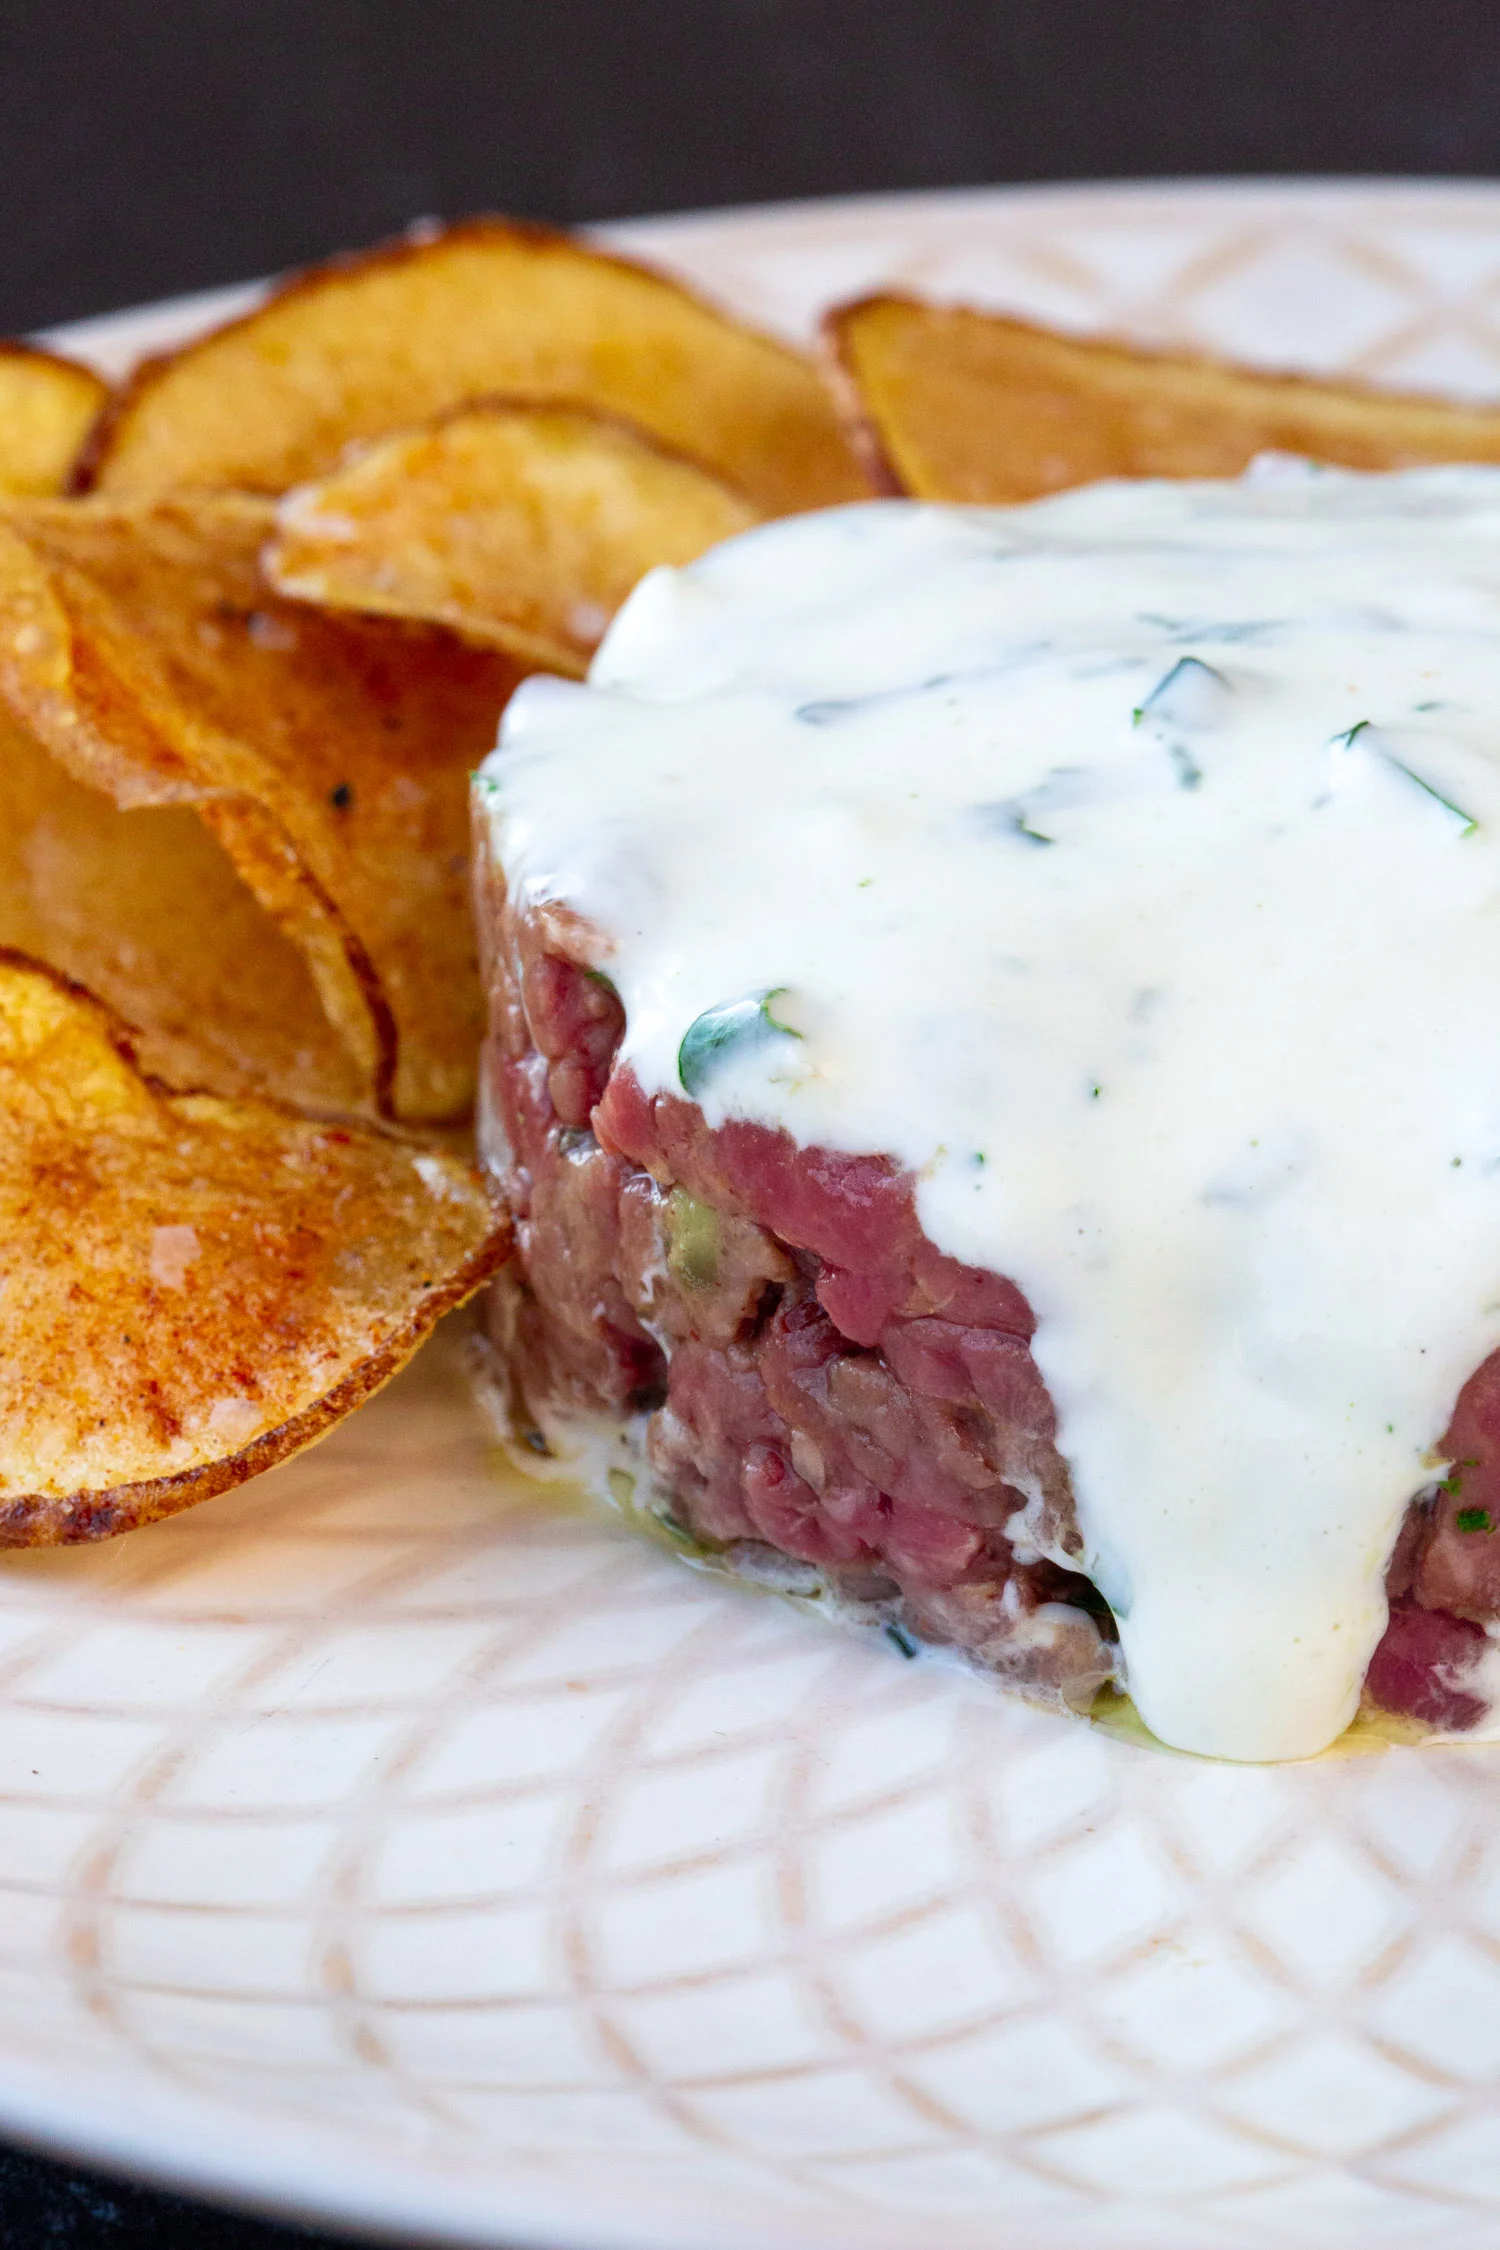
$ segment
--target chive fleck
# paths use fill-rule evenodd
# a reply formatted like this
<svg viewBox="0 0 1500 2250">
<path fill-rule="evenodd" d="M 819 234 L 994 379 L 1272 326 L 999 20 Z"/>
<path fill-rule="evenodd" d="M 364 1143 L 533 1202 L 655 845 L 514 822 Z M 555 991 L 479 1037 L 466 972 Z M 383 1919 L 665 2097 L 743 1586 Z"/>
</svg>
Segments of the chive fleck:
<svg viewBox="0 0 1500 2250">
<path fill-rule="evenodd" d="M 919 1653 L 918 1644 L 900 1624 L 892 1623 L 885 1627 L 886 1636 L 906 1659 L 915 1659 Z"/>
<path fill-rule="evenodd" d="M 1466 811 L 1425 778 L 1396 757 L 1379 742 L 1378 738 L 1369 746 L 1391 768 L 1406 779 L 1459 823 L 1459 838 L 1465 838 L 1477 832 L 1480 825 L 1477 819 Z M 1371 726 L 1371 721 L 1363 719 L 1332 738 L 1333 743 L 1351 747 Z"/>
<path fill-rule="evenodd" d="M 720 1254 L 720 1225 L 717 1211 L 687 1194 L 683 1189 L 674 1186 L 668 1197 L 664 1228 L 667 1247 L 667 1267 L 672 1276 L 689 1289 L 711 1288 L 718 1278 Z"/>
<path fill-rule="evenodd" d="M 1491 1532 L 1493 1527 L 1488 1509 L 1480 1507 L 1459 1509 L 1456 1515 L 1456 1526 L 1459 1532 L 1467 1534 Z"/>
<path fill-rule="evenodd" d="M 781 986 L 706 1010 L 687 1028 L 678 1051 L 678 1077 L 686 1094 L 695 1097 L 705 1086 L 725 1053 L 735 1046 L 758 1045 L 774 1035 L 800 1039 L 803 1035 L 774 1015 L 771 1007 L 789 988 Z"/>
<path fill-rule="evenodd" d="M 1200 786 L 1203 778 L 1202 770 L 1180 743 L 1168 744 L 1168 753 L 1177 776 L 1179 786 L 1186 790 L 1192 790 Z"/>
<path fill-rule="evenodd" d="M 657 1519 L 665 1532 L 680 1544 L 697 1550 L 700 1544 L 688 1526 L 674 1514 L 664 1510 L 659 1515 Z"/>
<path fill-rule="evenodd" d="M 1398 760 L 1390 759 L 1393 765 L 1438 805 L 1460 823 L 1460 837 L 1465 838 L 1477 832 L 1480 824 L 1476 819 L 1421 776 Z"/>
<path fill-rule="evenodd" d="M 1185 656 L 1177 661 L 1132 712 L 1132 724 L 1139 725 L 1148 716 L 1190 726 L 1211 721 L 1215 690 L 1227 690 L 1230 682 L 1216 668 L 1193 656 Z M 1208 691 L 1208 708 L 1205 708 L 1205 691 Z"/>
</svg>

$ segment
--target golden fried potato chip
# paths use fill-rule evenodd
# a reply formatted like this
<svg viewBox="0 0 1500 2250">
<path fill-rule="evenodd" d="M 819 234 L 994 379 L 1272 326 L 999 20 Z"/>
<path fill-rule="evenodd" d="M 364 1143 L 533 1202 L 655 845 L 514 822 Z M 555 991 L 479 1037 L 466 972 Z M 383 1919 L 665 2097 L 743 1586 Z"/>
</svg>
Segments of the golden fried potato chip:
<svg viewBox="0 0 1500 2250">
<path fill-rule="evenodd" d="M 710 546 L 760 520 L 757 510 L 722 481 L 620 421 L 580 409 L 498 401 L 459 411 L 434 425 L 376 441 L 325 480 L 292 490 L 277 509 L 277 532 L 261 559 L 268 578 L 284 594 L 323 605 L 433 621 L 532 663 L 581 677 L 607 623 L 636 582 L 654 565 L 688 563 Z"/>
<path fill-rule="evenodd" d="M 465 1299 L 502 1258 L 507 1230 L 477 1175 L 460 1157 L 367 1127 L 311 1121 L 278 1104 L 169 1092 L 134 1068 L 123 1028 L 81 988 L 9 951 L 0 955 L 0 1468 L 0 1545 L 48 1545 L 95 1539 L 150 1522 L 248 1478 L 320 1437 L 399 1368 L 446 1308 Z"/>
<path fill-rule="evenodd" d="M 273 524 L 268 502 L 205 494 L 158 505 L 101 500 L 15 503 L 0 513 L 0 697 L 79 782 L 107 792 L 120 807 L 192 805 L 245 882 L 305 959 L 324 1009 L 378 1106 L 413 1121 L 459 1117 L 471 1101 L 482 1010 L 468 897 L 466 778 L 492 745 L 499 713 L 518 674 L 508 660 L 427 629 L 326 615 L 268 592 L 256 557 Z"/>
<path fill-rule="evenodd" d="M 131 1024 L 133 1049 L 144 1068 L 174 1084 L 226 1094 L 273 1093 L 314 1111 L 346 1112 L 371 1105 L 372 1088 L 325 1014 L 306 960 L 259 903 L 195 810 L 184 804 L 120 809 L 108 794 L 78 782 L 0 706 L 0 943 L 38 957 L 87 986 Z"/>
<path fill-rule="evenodd" d="M 0 342 L 0 496 L 50 496 L 63 491 L 78 455 L 109 394 L 107 384 L 90 369 L 77 362 L 16 342 Z"/>
<path fill-rule="evenodd" d="M 348 441 L 380 436 L 485 396 L 505 393 L 584 404 L 624 416 L 729 480 L 770 514 L 864 496 L 865 486 L 816 369 L 803 355 L 733 321 L 659 273 L 555 232 L 496 219 L 478 219 L 315 268 L 284 285 L 265 305 L 205 338 L 142 367 L 101 422 L 81 477 L 103 491 L 157 494 L 184 487 L 232 487 L 275 493 L 331 471 Z"/>
<path fill-rule="evenodd" d="M 1109 476 L 1236 476 L 1263 450 L 1285 451 L 1352 468 L 1384 470 L 1427 463 L 1500 460 L 1500 412 L 1225 366 L 1205 359 L 1159 355 L 1042 330 L 996 314 L 924 304 L 901 296 L 875 296 L 831 313 L 825 332 L 841 374 L 851 429 L 875 484 L 931 501 L 1011 503 Z"/>
</svg>

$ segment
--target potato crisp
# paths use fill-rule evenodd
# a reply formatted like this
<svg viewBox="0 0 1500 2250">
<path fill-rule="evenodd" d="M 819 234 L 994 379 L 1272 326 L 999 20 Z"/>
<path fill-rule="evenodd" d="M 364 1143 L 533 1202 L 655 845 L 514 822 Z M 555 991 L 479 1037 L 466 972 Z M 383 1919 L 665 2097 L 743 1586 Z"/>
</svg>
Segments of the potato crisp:
<svg viewBox="0 0 1500 2250">
<path fill-rule="evenodd" d="M 608 621 L 640 578 L 656 564 L 683 564 L 759 519 L 757 510 L 719 479 L 617 421 L 581 409 L 498 403 L 458 412 L 437 425 L 376 441 L 326 480 L 295 489 L 280 503 L 277 532 L 263 559 L 270 581 L 285 594 L 326 606 L 440 622 L 476 642 L 505 649 L 519 660 L 581 676 Z"/>
<path fill-rule="evenodd" d="M 805 356 L 725 316 L 662 274 L 543 228 L 479 218 L 315 268 L 286 284 L 248 316 L 141 368 L 99 426 L 80 480 L 110 493 L 157 494 L 182 487 L 232 487 L 275 493 L 331 470 L 349 441 L 380 436 L 483 397 L 504 393 L 579 404 L 624 416 L 729 480 L 769 514 L 862 497 L 867 488 L 814 366 Z"/>
<path fill-rule="evenodd" d="M 76 362 L 20 343 L 0 342 L 0 496 L 51 496 L 66 487 L 76 455 L 108 396 L 108 386 L 92 370 Z"/>
<path fill-rule="evenodd" d="M 271 920 L 297 950 L 369 1104 L 414 1121 L 462 1117 L 471 1101 L 481 1009 L 468 899 L 466 777 L 487 752 L 517 671 L 503 656 L 399 623 L 328 616 L 274 596 L 260 578 L 257 557 L 274 519 L 269 503 L 241 496 L 193 495 L 155 504 L 104 500 L 15 504 L 0 513 L 0 698 L 79 783 L 104 793 L 119 807 L 191 807 Z M 259 1068 L 265 1081 L 288 1093 L 328 1074 L 315 1056 L 286 1075 Z M 148 932 L 148 950 L 187 941 L 196 909 L 188 896 L 175 933 Z M 147 1029 L 171 1009 L 165 997 L 143 1007 Z M 160 867 L 151 882 L 170 911 L 170 883 Z M 258 975 L 261 940 L 239 974 Z"/>
<path fill-rule="evenodd" d="M 1284 451 L 1351 468 L 1381 470 L 1444 462 L 1500 461 L 1500 412 L 1148 352 L 1054 333 L 994 314 L 879 295 L 836 311 L 825 324 L 828 341 L 845 381 L 853 435 L 872 478 L 883 489 L 930 500 L 971 503 L 1019 502 L 1109 476 L 1221 477 L 1238 475 L 1260 451 Z"/>
<path fill-rule="evenodd" d="M 0 1545 L 54 1544 L 99 1538 L 152 1521 L 243 1480 L 316 1440 L 399 1368 L 444 1310 L 467 1297 L 504 1254 L 506 1229 L 474 1171 L 459 1157 L 369 1128 L 310 1120 L 278 1104 L 170 1092 L 135 1068 L 124 1028 L 81 988 L 9 951 L 0 954 Z"/>
</svg>

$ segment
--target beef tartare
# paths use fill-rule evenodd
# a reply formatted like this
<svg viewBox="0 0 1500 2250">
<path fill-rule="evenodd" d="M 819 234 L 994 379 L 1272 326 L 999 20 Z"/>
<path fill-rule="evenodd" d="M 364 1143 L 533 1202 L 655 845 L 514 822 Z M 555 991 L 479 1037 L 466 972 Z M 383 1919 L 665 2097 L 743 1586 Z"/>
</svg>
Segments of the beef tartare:
<svg viewBox="0 0 1500 2250">
<path fill-rule="evenodd" d="M 494 1287 L 488 1320 L 516 1434 L 541 1453 L 608 1431 L 614 1490 L 694 1555 L 869 1618 L 904 1651 L 946 1644 L 1037 1700 L 1086 1712 L 1106 1684 L 1128 1689 L 1166 1740 L 1236 1758 L 1307 1755 L 1366 1703 L 1439 1734 L 1491 1725 L 1500 1585 L 1500 1075 L 1465 1030 L 1496 954 L 1500 769 L 1478 737 L 1500 703 L 1500 634 L 1476 592 L 1500 594 L 1500 475 L 1466 470 L 1376 478 L 1284 472 L 1240 485 L 1105 487 L 1019 510 L 944 510 L 885 504 L 772 526 L 643 586 L 615 626 L 587 687 L 530 682 L 476 786 L 479 913 L 489 1000 L 480 1147 L 516 1218 L 516 1258 Z"/>
</svg>

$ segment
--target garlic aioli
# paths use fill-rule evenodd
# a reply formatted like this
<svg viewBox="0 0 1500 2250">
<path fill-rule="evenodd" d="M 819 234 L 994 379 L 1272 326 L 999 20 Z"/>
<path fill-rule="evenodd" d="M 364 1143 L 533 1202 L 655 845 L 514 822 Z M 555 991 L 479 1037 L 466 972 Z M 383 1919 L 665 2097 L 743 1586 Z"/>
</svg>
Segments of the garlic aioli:
<svg viewBox="0 0 1500 2250">
<path fill-rule="evenodd" d="M 762 1036 L 724 1044 L 695 1095 L 712 1125 L 734 1114 L 785 1127 L 800 1143 L 893 1154 L 916 1174 L 920 1220 L 942 1251 L 1014 1278 L 1038 1315 L 1034 1352 L 1056 1404 L 1090 1571 L 1117 1614 L 1130 1689 L 1149 1727 L 1177 1747 L 1249 1761 L 1313 1754 L 1346 1726 L 1386 1615 L 1382 1576 L 1406 1502 L 1423 1483 L 1462 1382 L 1500 1337 L 1500 471 L 1475 468 L 1361 476 L 1272 459 L 1238 483 L 1109 483 L 1008 510 L 873 503 L 777 522 L 641 584 L 610 630 L 586 686 L 534 678 L 513 699 L 479 793 L 514 894 L 564 900 L 604 931 L 628 1021 L 623 1053 L 649 1091 L 678 1091 L 682 1039 L 705 1012 L 775 993 Z"/>
</svg>

